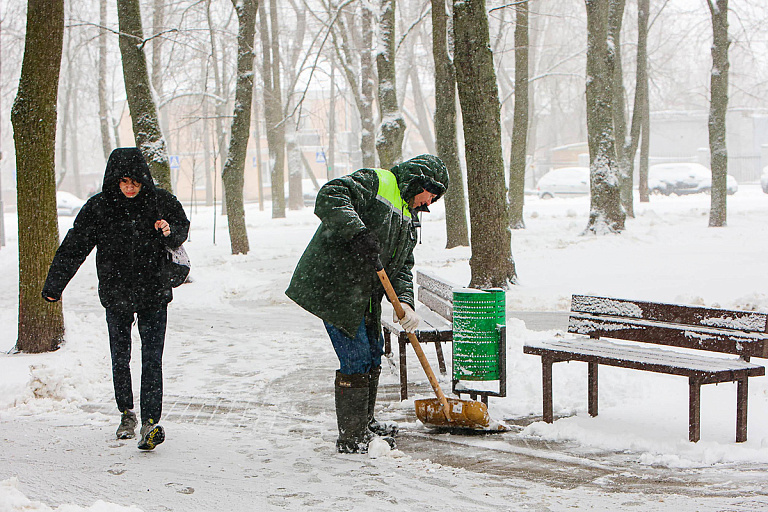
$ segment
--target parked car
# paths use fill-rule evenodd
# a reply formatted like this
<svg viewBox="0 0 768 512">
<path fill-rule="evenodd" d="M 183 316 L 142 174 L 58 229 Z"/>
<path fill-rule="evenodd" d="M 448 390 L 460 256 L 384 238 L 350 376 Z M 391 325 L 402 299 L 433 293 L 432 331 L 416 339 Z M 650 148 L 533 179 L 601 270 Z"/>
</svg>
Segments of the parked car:
<svg viewBox="0 0 768 512">
<path fill-rule="evenodd" d="M 711 171 L 703 165 L 696 163 L 666 163 L 650 166 L 648 176 L 648 188 L 651 193 L 667 195 L 675 194 L 682 195 L 700 193 L 709 193 L 711 186 Z M 727 174 L 727 194 L 734 194 L 738 189 L 738 184 L 733 176 Z"/>
<path fill-rule="evenodd" d="M 552 198 L 558 196 L 588 195 L 590 191 L 590 170 L 586 167 L 566 167 L 551 170 L 542 176 L 539 180 L 537 184 L 536 190 L 540 198 Z"/>
<path fill-rule="evenodd" d="M 761 186 L 764 193 L 768 194 L 768 166 L 764 167 L 762 172 L 761 179 Z"/>
<path fill-rule="evenodd" d="M 57 199 L 57 211 L 58 215 L 69 216 L 76 216 L 85 203 L 85 201 L 68 192 L 62 191 L 57 191 L 56 195 Z"/>
</svg>

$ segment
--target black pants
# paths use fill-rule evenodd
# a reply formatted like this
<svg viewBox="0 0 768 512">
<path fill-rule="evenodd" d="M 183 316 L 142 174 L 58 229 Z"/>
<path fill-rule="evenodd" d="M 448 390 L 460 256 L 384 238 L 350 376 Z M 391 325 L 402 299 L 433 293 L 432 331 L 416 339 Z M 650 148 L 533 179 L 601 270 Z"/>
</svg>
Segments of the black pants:
<svg viewBox="0 0 768 512">
<path fill-rule="evenodd" d="M 138 320 L 138 327 L 142 345 L 142 364 L 140 402 L 142 423 L 151 419 L 157 422 L 161 419 L 162 407 L 163 385 L 162 372 L 162 358 L 167 319 L 167 305 L 156 308 L 143 309 L 135 312 L 106 308 L 106 318 L 109 332 L 113 379 L 116 403 L 119 410 L 133 409 L 134 405 L 130 367 L 131 353 L 131 329 L 135 315 Z"/>
</svg>

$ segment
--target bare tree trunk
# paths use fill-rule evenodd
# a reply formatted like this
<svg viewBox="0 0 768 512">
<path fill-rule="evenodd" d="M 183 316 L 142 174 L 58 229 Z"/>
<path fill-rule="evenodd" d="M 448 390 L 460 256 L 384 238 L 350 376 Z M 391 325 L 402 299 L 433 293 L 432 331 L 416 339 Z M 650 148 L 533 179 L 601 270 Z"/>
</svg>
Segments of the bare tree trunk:
<svg viewBox="0 0 768 512">
<path fill-rule="evenodd" d="M 585 232 L 600 234 L 619 232 L 623 230 L 626 215 L 621 205 L 620 190 L 617 170 L 612 111 L 613 55 L 608 43 L 608 23 L 611 8 L 614 4 L 614 0 L 585 0 L 587 12 L 588 45 L 587 50 L 587 83 L 586 87 L 588 142 L 590 155 L 591 203 L 588 225 Z"/>
<path fill-rule="evenodd" d="M 260 33 L 263 55 L 263 63 L 262 68 L 264 87 L 264 97 L 266 129 L 271 175 L 272 218 L 285 218 L 285 132 L 282 115 L 282 105 L 279 70 L 279 55 L 278 28 L 275 24 L 277 20 L 275 0 L 270 0 L 270 9 L 271 31 L 267 19 L 267 14 L 263 7 L 259 13 Z"/>
<path fill-rule="evenodd" d="M 447 167 L 451 184 L 445 196 L 446 222 L 446 248 L 469 245 L 469 233 L 467 221 L 465 201 L 464 178 L 458 154 L 457 139 L 456 98 L 456 83 L 455 70 L 448 51 L 447 28 L 448 17 L 444 0 L 432 0 L 433 50 L 433 56 L 435 64 L 435 119 L 434 119 L 437 154 Z"/>
<path fill-rule="evenodd" d="M 170 169 L 165 140 L 159 125 L 157 110 L 151 91 L 144 48 L 145 41 L 142 28 L 139 0 L 117 0 L 120 35 L 119 39 L 126 93 L 131 116 L 134 135 L 137 147 L 141 150 L 150 168 L 153 177 L 162 188 L 172 192 Z"/>
<path fill-rule="evenodd" d="M 471 286 L 476 288 L 505 287 L 516 281 L 515 265 L 511 253 L 511 231 L 509 227 L 505 188 L 504 167 L 501 139 L 500 108 L 493 58 L 490 48 L 488 22 L 484 0 L 454 0 L 454 30 L 456 74 L 463 121 L 467 167 L 471 228 Z"/>
<path fill-rule="evenodd" d="M 253 73 L 255 25 L 258 4 L 257 0 L 231 0 L 239 20 L 238 39 L 237 76 L 235 106 L 232 120 L 230 142 L 228 156 L 222 174 L 222 178 L 227 206 L 227 216 L 232 254 L 248 254 L 249 244 L 245 220 L 243 193 L 245 164 L 247 153 L 247 146 L 250 135 L 251 113 L 253 90 Z"/>
<path fill-rule="evenodd" d="M 211 163 L 209 147 L 210 149 L 213 145 L 209 133 L 209 126 L 210 122 L 208 118 L 208 102 L 207 99 L 202 102 L 203 127 L 202 132 L 204 152 L 205 184 L 206 182 L 205 206 L 212 206 L 214 199 L 214 187 L 213 180 L 215 180 L 216 173 L 211 172 L 213 167 L 215 167 L 215 162 Z"/>
<path fill-rule="evenodd" d="M 332 57 L 331 62 L 330 97 L 329 102 L 328 137 L 328 153 L 325 157 L 326 171 L 327 180 L 335 177 L 336 125 L 336 89 L 335 85 L 336 59 Z"/>
<path fill-rule="evenodd" d="M 373 109 L 374 91 L 374 74 L 372 52 L 373 54 L 373 15 L 368 2 L 362 2 L 362 14 L 361 18 L 363 46 L 360 57 L 361 93 L 362 99 L 360 112 L 361 120 L 361 147 L 363 167 L 370 168 L 374 167 L 376 163 L 375 127 Z"/>
<path fill-rule="evenodd" d="M 645 194 L 643 199 L 643 192 L 641 187 L 641 201 L 648 202 L 648 175 L 649 163 L 650 141 L 650 112 L 648 91 L 646 89 L 641 120 L 642 124 L 641 130 L 639 172 L 639 179 L 644 190 Z"/>
<path fill-rule="evenodd" d="M 161 97 L 163 92 L 162 46 L 163 37 L 153 37 L 152 42 L 152 73 L 151 82 L 157 94 Z M 164 24 L 164 0 L 154 0 L 153 7 L 153 15 L 152 19 L 153 31 L 153 36 L 157 36 L 162 32 Z"/>
<path fill-rule="evenodd" d="M 286 121 L 284 131 L 286 131 L 286 142 L 288 181 L 289 186 L 288 199 L 288 207 L 292 210 L 298 210 L 303 209 L 303 184 L 304 168 L 302 155 L 299 145 L 300 116 L 296 116 L 288 122 L 291 117 L 291 112 L 296 104 L 296 100 L 300 95 L 291 93 L 296 90 L 296 85 L 298 81 L 298 59 L 302 52 L 301 44 L 287 44 L 285 51 L 288 57 L 284 62 L 284 74 L 287 83 L 286 92 L 286 102 L 283 108 L 283 117 Z M 295 42 L 303 41 L 306 30 L 306 5 L 300 6 L 291 2 L 295 15 L 291 20 Z M 278 28 L 277 12 L 273 16 L 273 28 Z"/>
<path fill-rule="evenodd" d="M 113 148 L 110 135 L 110 120 L 109 108 L 107 102 L 107 41 L 106 31 L 107 17 L 107 0 L 99 0 L 99 25 L 98 48 L 98 96 L 100 127 L 102 146 L 105 161 L 107 160 Z"/>
<path fill-rule="evenodd" d="M 402 161 L 402 146 L 406 125 L 405 121 L 399 109 L 396 90 L 395 53 L 395 14 L 396 0 L 381 0 L 380 39 L 380 48 L 376 59 L 378 72 L 379 86 L 378 90 L 379 108 L 381 122 L 378 136 L 376 140 L 376 146 L 381 168 L 389 169 Z"/>
<path fill-rule="evenodd" d="M 728 102 L 729 65 L 728 50 L 730 43 L 728 39 L 728 0 L 706 0 L 711 13 L 713 32 L 711 86 L 711 97 L 709 119 L 709 142 L 711 158 L 711 172 L 712 176 L 711 193 L 711 205 L 709 221 L 709 227 L 724 227 L 727 223 L 727 176 L 728 160 L 726 138 L 726 117 Z"/>
<path fill-rule="evenodd" d="M 422 88 L 419 77 L 419 67 L 413 64 L 410 68 L 413 108 L 416 112 L 416 116 L 415 127 L 419 133 L 427 149 L 427 153 L 436 154 L 435 137 L 432 132 L 429 113 L 427 111 L 427 103 L 422 92 Z"/>
<path fill-rule="evenodd" d="M 525 1 L 516 4 L 515 47 L 515 88 L 514 121 L 511 144 L 509 178 L 509 201 L 510 209 L 509 224 L 512 229 L 520 229 L 525 228 L 523 213 L 524 205 L 526 158 L 527 152 L 529 80 L 528 75 L 529 61 L 528 57 L 529 41 L 529 2 Z"/>
<path fill-rule="evenodd" d="M 258 101 L 256 97 L 256 89 L 254 86 L 254 96 L 252 100 L 253 110 L 253 120 L 255 144 L 255 165 L 257 170 L 258 192 L 259 210 L 263 212 L 264 208 L 263 180 L 261 150 L 261 132 L 260 127 L 261 123 L 261 119 L 258 113 Z"/>
<path fill-rule="evenodd" d="M 71 163 L 70 168 L 72 173 L 74 184 L 74 192 L 76 196 L 83 197 L 80 173 L 79 160 L 79 139 L 78 135 L 79 131 L 77 126 L 78 116 L 74 115 L 70 118 L 70 130 L 69 135 L 71 143 Z M 72 113 L 79 113 L 78 97 L 79 95 L 75 93 L 72 98 Z M 74 81 L 73 84 L 77 89 L 79 78 L 73 75 L 69 78 Z"/>
<path fill-rule="evenodd" d="M 615 145 L 617 169 L 619 181 L 621 203 L 628 217 L 634 217 L 633 204 L 633 168 L 632 161 L 635 153 L 631 153 L 631 144 L 627 144 L 627 122 L 624 97 L 625 91 L 623 80 L 623 70 L 621 54 L 621 31 L 625 6 L 625 0 L 612 0 L 614 5 L 611 9 L 608 28 L 608 44 L 613 50 L 612 110 L 616 144 Z"/>
<path fill-rule="evenodd" d="M 216 33 L 211 14 L 211 0 L 206 0 L 206 11 L 209 33 L 209 37 L 211 42 L 212 62 L 214 79 L 215 93 L 217 98 L 226 98 L 223 84 L 226 83 L 224 65 L 220 71 L 219 67 L 221 63 L 219 59 L 219 54 Z M 223 155 L 224 149 L 227 145 L 227 135 L 223 120 L 226 115 L 225 109 L 227 103 L 222 99 L 215 101 L 214 115 L 215 119 L 216 145 L 214 168 L 217 165 L 223 174 Z M 213 191 L 212 189 L 213 201 L 215 204 L 216 198 L 215 189 L 218 172 L 214 172 L 212 180 Z M 222 209 L 226 203 L 222 200 Z"/>
<path fill-rule="evenodd" d="M 649 202 L 648 180 L 649 122 L 648 73 L 647 69 L 648 61 L 648 48 L 647 44 L 649 12 L 649 0 L 638 0 L 638 37 L 635 99 L 634 103 L 630 142 L 630 164 L 634 165 L 634 158 L 639 144 L 641 148 L 638 173 L 639 193 L 640 202 Z"/>
<path fill-rule="evenodd" d="M 29 0 L 27 4 L 27 21 L 25 47 L 18 92 L 11 113 L 16 153 L 19 268 L 19 299 L 17 351 L 36 353 L 56 350 L 63 340 L 64 328 L 61 302 L 47 303 L 40 295 L 51 262 L 59 243 L 55 179 L 55 142 L 57 119 L 56 107 L 63 43 L 64 19 L 64 0 Z"/>
</svg>

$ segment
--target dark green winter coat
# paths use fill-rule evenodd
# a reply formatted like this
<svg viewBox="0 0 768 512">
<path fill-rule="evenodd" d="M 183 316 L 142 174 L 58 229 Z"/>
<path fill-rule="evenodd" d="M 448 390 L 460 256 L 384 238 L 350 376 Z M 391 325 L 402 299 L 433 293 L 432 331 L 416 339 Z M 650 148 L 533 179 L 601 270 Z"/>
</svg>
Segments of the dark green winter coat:
<svg viewBox="0 0 768 512">
<path fill-rule="evenodd" d="M 138 148 L 117 148 L 111 154 L 105 171 L 102 192 L 91 197 L 82 208 L 55 255 L 42 291 L 42 296 L 60 300 L 63 291 L 91 251 L 96 248 L 96 266 L 99 284 L 98 291 L 103 307 L 130 311 L 161 306 L 171 301 L 173 296 L 170 283 L 160 271 L 165 260 L 165 247 L 176 248 L 186 240 L 190 224 L 181 204 L 172 194 L 155 186 L 144 158 Z M 135 198 L 127 198 L 119 189 L 119 179 L 129 177 L 141 183 L 141 190 Z M 171 234 L 165 238 L 153 225 L 162 218 L 170 224 Z"/>
<path fill-rule="evenodd" d="M 299 261 L 286 294 L 300 306 L 353 338 L 365 315 L 380 330 L 381 301 L 384 291 L 372 265 L 352 251 L 349 240 L 366 229 L 374 233 L 381 245 L 380 258 L 400 301 L 414 306 L 412 268 L 414 264 L 413 251 L 417 240 L 416 215 L 408 206 L 409 201 L 424 190 L 425 185 L 443 194 L 448 187 L 448 173 L 442 161 L 431 155 L 421 155 L 396 166 L 390 171 L 379 169 L 361 169 L 352 174 L 331 180 L 319 190 L 314 211 L 322 222 Z"/>
</svg>

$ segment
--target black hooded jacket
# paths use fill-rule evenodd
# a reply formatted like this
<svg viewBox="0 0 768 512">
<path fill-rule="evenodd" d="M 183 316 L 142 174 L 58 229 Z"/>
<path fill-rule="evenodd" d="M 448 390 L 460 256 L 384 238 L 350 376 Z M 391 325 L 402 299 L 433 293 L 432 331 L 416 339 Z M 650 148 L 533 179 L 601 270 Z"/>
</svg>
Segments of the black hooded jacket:
<svg viewBox="0 0 768 512">
<path fill-rule="evenodd" d="M 181 204 L 172 194 L 154 185 L 148 165 L 138 148 L 118 148 L 113 151 L 106 166 L 102 191 L 90 198 L 82 208 L 56 253 L 43 288 L 42 296 L 59 300 L 64 289 L 95 246 L 100 301 L 104 307 L 132 311 L 165 305 L 172 300 L 172 287 L 162 276 L 161 269 L 165 256 L 164 247 L 177 248 L 187 239 L 189 222 Z M 126 197 L 119 188 L 119 180 L 126 176 L 142 184 L 139 194 L 132 198 Z M 165 219 L 170 224 L 171 234 L 166 237 L 154 227 L 155 221 Z"/>
</svg>

